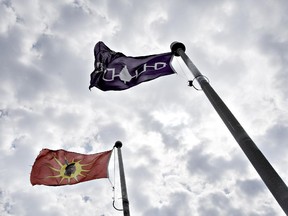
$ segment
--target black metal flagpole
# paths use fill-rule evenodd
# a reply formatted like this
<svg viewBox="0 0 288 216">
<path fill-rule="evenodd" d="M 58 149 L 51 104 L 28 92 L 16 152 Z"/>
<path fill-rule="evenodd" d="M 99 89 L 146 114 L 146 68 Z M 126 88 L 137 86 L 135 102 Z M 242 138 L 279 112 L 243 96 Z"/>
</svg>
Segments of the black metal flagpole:
<svg viewBox="0 0 288 216">
<path fill-rule="evenodd" d="M 130 216 L 129 205 L 128 196 L 126 186 L 125 175 L 124 171 L 124 167 L 123 163 L 121 150 L 122 144 L 122 142 L 118 141 L 115 142 L 115 147 L 117 148 L 118 152 L 119 170 L 120 176 L 120 180 L 121 188 L 122 198 L 123 212 L 124 216 Z"/>
<path fill-rule="evenodd" d="M 231 112 L 211 86 L 208 81 L 206 77 L 202 75 L 186 54 L 185 51 L 186 49 L 184 44 L 179 42 L 173 42 L 170 47 L 175 56 L 181 56 L 183 60 L 194 76 L 200 85 L 205 94 L 223 121 L 240 146 L 266 185 L 285 213 L 288 215 L 288 188 L 284 182 L 252 140 Z"/>
</svg>

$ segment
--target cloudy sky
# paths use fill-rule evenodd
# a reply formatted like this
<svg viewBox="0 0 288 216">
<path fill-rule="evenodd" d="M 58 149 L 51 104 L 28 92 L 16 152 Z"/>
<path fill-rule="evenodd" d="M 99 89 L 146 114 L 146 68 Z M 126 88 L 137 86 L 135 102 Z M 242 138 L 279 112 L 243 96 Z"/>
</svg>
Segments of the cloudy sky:
<svg viewBox="0 0 288 216">
<path fill-rule="evenodd" d="M 221 97 L 285 182 L 288 183 L 288 149 L 287 145 L 288 135 L 288 70 L 288 4 L 286 0 L 243 1 L 231 0 L 181 0 L 177 1 L 167 0 L 60 0 L 0 0 L 0 163 L 1 178 L 0 185 L 0 215 L 7 216 L 80 216 L 111 216 L 124 215 L 112 207 L 113 190 L 107 178 L 70 186 L 55 187 L 31 186 L 29 178 L 33 162 L 42 148 L 61 149 L 83 153 L 95 153 L 111 149 L 117 140 L 121 140 L 131 215 L 140 216 L 192 215 L 201 216 L 233 215 L 238 216 L 272 216 L 285 215 L 203 93 L 187 86 L 187 80 L 192 77 L 180 58 L 174 58 L 173 64 L 179 74 L 159 78 L 124 91 L 103 92 L 95 88 L 88 90 L 94 60 L 93 49 L 97 41 L 102 41 L 113 50 L 120 51 L 129 56 L 138 56 L 168 52 L 173 41 L 182 41 L 187 47 L 186 53 L 203 74 L 208 77 L 212 86 Z M 109 165 L 111 182 L 116 186 L 115 195 L 116 207 L 122 208 L 117 165 L 114 170 L 114 154 Z"/>
</svg>

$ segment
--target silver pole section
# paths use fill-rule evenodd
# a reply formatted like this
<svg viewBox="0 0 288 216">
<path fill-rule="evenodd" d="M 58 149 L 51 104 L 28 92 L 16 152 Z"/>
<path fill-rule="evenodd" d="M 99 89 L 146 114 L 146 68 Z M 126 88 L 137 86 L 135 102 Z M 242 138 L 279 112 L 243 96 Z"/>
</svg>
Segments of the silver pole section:
<svg viewBox="0 0 288 216">
<path fill-rule="evenodd" d="M 130 216 L 129 205 L 128 196 L 126 186 L 125 175 L 124 171 L 124 167 L 122 157 L 121 149 L 122 145 L 122 142 L 118 141 L 115 144 L 116 149 L 117 147 L 118 152 L 119 170 L 120 176 L 121 190 L 122 194 L 122 198 L 123 212 L 124 216 Z"/>
<path fill-rule="evenodd" d="M 264 182 L 287 216 L 288 214 L 288 188 L 284 182 L 272 166 L 246 132 L 222 100 L 211 86 L 207 80 L 200 72 L 185 53 L 185 44 L 178 42 L 173 42 L 170 47 L 175 56 L 181 56 L 181 57 L 194 76 L 197 80 L 205 94 L 227 127 L 238 143 L 241 148 Z"/>
</svg>

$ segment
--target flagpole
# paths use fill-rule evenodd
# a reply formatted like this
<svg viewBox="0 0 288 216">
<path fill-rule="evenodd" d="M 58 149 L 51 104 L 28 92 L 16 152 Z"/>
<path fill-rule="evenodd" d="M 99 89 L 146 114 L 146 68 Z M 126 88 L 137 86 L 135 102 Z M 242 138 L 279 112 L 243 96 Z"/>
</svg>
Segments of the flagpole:
<svg viewBox="0 0 288 216">
<path fill-rule="evenodd" d="M 125 175 L 124 171 L 124 167 L 123 163 L 121 150 L 122 144 L 122 142 L 118 141 L 116 141 L 114 146 L 117 148 L 118 152 L 119 169 L 120 177 L 121 190 L 122 194 L 122 198 L 123 212 L 124 216 L 130 216 L 129 205 L 128 196 L 126 186 Z"/>
<path fill-rule="evenodd" d="M 181 57 L 196 79 L 200 85 L 205 94 L 221 118 L 242 149 L 266 185 L 285 213 L 288 215 L 288 188 L 284 182 L 272 166 L 246 132 L 222 100 L 211 86 L 205 76 L 203 76 L 186 54 L 185 51 L 186 49 L 184 44 L 179 42 L 173 42 L 170 47 L 172 52 L 176 56 L 181 56 Z"/>
</svg>

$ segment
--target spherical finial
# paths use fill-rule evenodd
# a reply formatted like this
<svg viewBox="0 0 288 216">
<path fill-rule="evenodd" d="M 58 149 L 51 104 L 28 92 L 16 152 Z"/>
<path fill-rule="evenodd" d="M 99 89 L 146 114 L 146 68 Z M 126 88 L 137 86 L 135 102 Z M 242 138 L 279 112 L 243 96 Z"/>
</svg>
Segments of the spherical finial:
<svg viewBox="0 0 288 216">
<path fill-rule="evenodd" d="M 179 56 L 178 49 L 182 49 L 185 53 L 186 48 L 184 44 L 180 42 L 174 41 L 176 42 L 173 42 L 170 46 L 170 48 L 172 52 L 175 56 Z"/>
<path fill-rule="evenodd" d="M 121 148 L 122 146 L 122 142 L 120 141 L 116 141 L 114 146 L 117 148 Z"/>
</svg>

